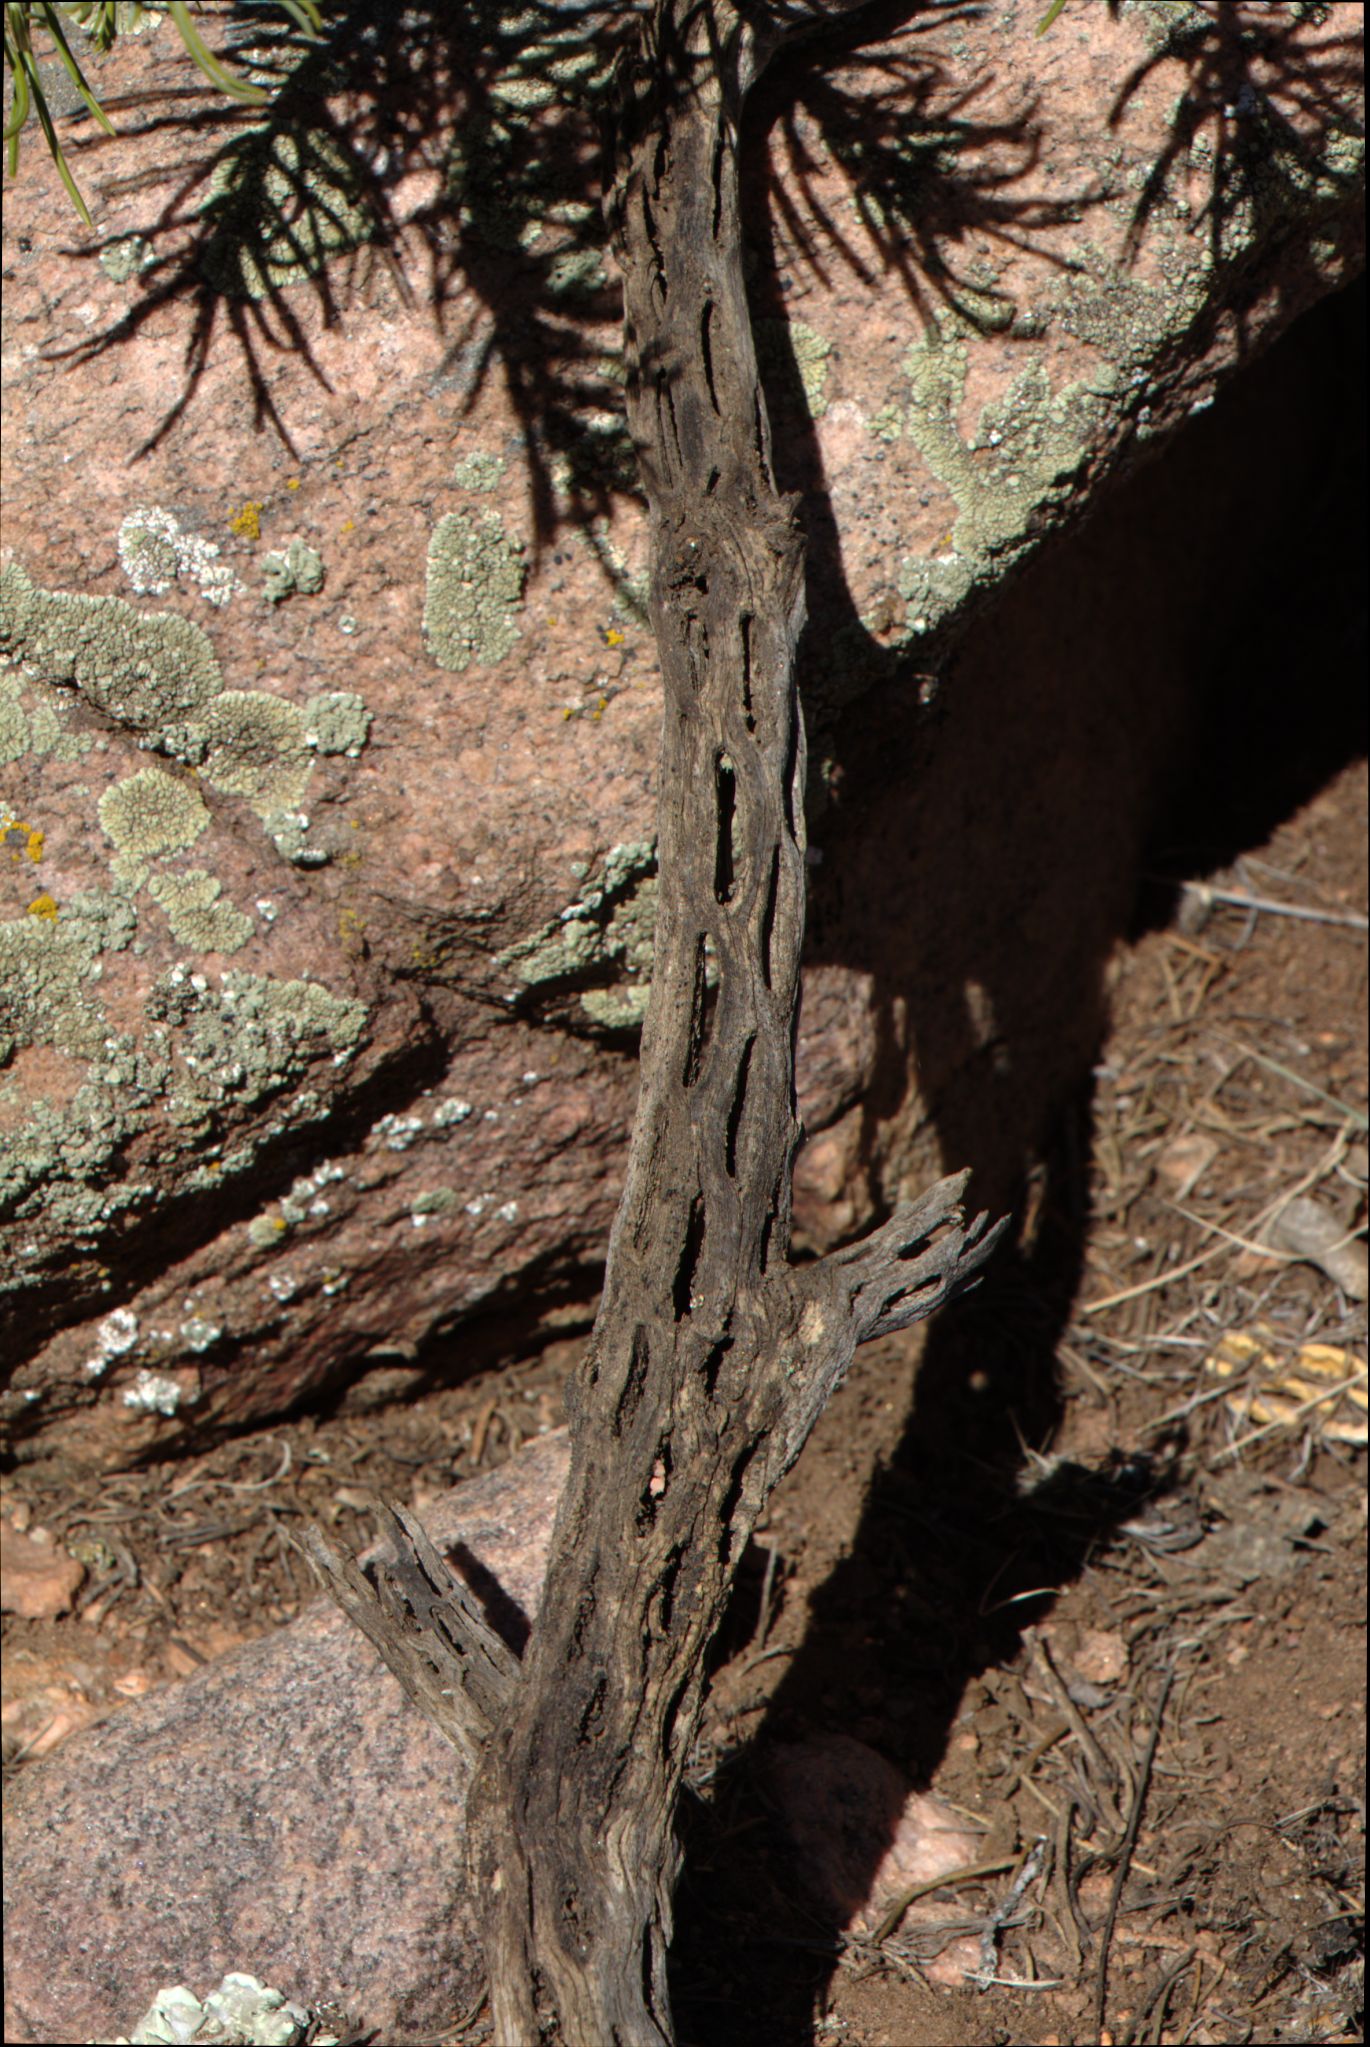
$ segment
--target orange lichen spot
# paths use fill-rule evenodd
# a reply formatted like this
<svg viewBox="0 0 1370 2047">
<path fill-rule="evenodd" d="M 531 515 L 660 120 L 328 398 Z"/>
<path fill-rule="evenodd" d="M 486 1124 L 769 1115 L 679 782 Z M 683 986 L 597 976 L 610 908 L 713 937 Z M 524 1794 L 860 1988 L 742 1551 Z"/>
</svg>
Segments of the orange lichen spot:
<svg viewBox="0 0 1370 2047">
<path fill-rule="evenodd" d="M 58 905 L 50 894 L 42 893 L 28 905 L 28 914 L 44 921 L 57 921 L 59 916 Z"/>
<path fill-rule="evenodd" d="M 344 535 L 355 529 L 355 521 L 349 518 L 343 524 L 340 529 L 340 534 Z"/>
<path fill-rule="evenodd" d="M 247 501 L 234 513 L 230 516 L 229 522 L 230 530 L 242 537 L 254 542 L 260 539 L 261 531 L 260 515 L 264 507 L 263 501 Z"/>
<path fill-rule="evenodd" d="M 288 490 L 295 491 L 301 487 L 301 479 L 297 477 L 293 477 L 286 480 L 286 487 Z"/>
<path fill-rule="evenodd" d="M 28 831 L 27 841 L 25 849 L 28 858 L 35 863 L 40 862 L 43 856 L 45 840 L 45 834 L 41 829 L 33 828 Z"/>
<path fill-rule="evenodd" d="M 624 643 L 626 637 L 623 632 L 615 628 L 604 629 L 604 638 L 606 646 L 615 647 Z"/>
<path fill-rule="evenodd" d="M 607 707 L 608 698 L 602 695 L 597 698 L 594 709 L 591 714 L 592 720 L 597 722 L 602 716 L 604 711 Z"/>
</svg>

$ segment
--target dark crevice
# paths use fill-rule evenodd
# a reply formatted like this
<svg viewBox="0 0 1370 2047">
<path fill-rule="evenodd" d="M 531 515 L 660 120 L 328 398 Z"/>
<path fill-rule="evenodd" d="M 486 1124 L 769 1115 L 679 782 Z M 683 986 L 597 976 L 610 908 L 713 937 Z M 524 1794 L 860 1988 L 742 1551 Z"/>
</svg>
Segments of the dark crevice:
<svg viewBox="0 0 1370 2047">
<path fill-rule="evenodd" d="M 656 385 L 659 415 L 664 427 L 669 427 L 669 441 L 677 471 L 683 466 L 683 458 L 673 398 L 671 392 L 669 374 L 664 369 L 657 372 Z M 663 442 L 667 437 L 664 432 L 659 437 Z"/>
<path fill-rule="evenodd" d="M 615 1409 L 612 1426 L 614 1437 L 619 1438 L 630 1428 L 638 1407 L 647 1378 L 650 1362 L 650 1347 L 647 1328 L 639 1323 L 634 1329 L 628 1371 Z"/>
<path fill-rule="evenodd" d="M 668 294 L 664 263 L 655 230 L 655 223 L 650 202 L 644 190 L 642 201 L 644 226 L 655 256 L 655 278 L 664 304 Z"/>
<path fill-rule="evenodd" d="M 659 1439 L 648 1477 L 640 1493 L 635 1518 L 635 1525 L 639 1535 L 643 1535 L 654 1526 L 659 1506 L 666 1493 L 671 1466 L 669 1443 Z"/>
<path fill-rule="evenodd" d="M 734 765 L 728 754 L 720 752 L 716 757 L 715 770 L 716 792 L 716 830 L 714 892 L 716 901 L 722 906 L 732 901 L 735 888 L 737 851 L 736 840 L 737 819 L 736 812 L 737 777 Z"/>
<path fill-rule="evenodd" d="M 708 300 L 705 304 L 701 318 L 700 331 L 700 341 L 703 370 L 712 407 L 716 415 L 720 415 L 720 408 L 714 380 L 711 339 L 711 327 L 715 310 L 713 300 Z"/>
<path fill-rule="evenodd" d="M 763 1223 L 759 1243 L 759 1268 L 763 1276 L 768 1270 L 776 1223 L 781 1213 L 783 1189 L 783 1178 L 776 1183 Z"/>
<path fill-rule="evenodd" d="M 752 615 L 744 613 L 740 620 L 740 628 L 742 652 L 742 703 L 745 725 L 749 734 L 755 734 L 756 724 L 751 692 L 752 664 L 751 636 L 753 621 Z"/>
<path fill-rule="evenodd" d="M 704 1242 L 706 1222 L 703 1194 L 696 1194 L 692 1202 L 685 1241 L 673 1288 L 673 1307 L 677 1322 L 686 1320 L 693 1309 L 693 1285 Z"/>
<path fill-rule="evenodd" d="M 663 1719 L 662 1740 L 664 1754 L 669 1758 L 673 1750 L 675 1730 L 681 1706 L 689 1687 L 689 1678 L 688 1674 L 679 1683 L 668 1702 Z"/>
<path fill-rule="evenodd" d="M 749 1074 L 755 1041 L 754 1034 L 747 1038 L 740 1058 L 725 1138 L 725 1168 L 730 1178 L 736 1178 L 738 1138 L 746 1102 Z"/>
<path fill-rule="evenodd" d="M 732 1337 L 725 1337 L 712 1347 L 704 1364 L 702 1375 L 705 1390 L 710 1399 L 714 1398 L 719 1375 L 724 1361 L 732 1347 Z"/>
<path fill-rule="evenodd" d="M 769 991 L 773 985 L 773 965 L 772 954 L 780 881 L 780 848 L 778 844 L 773 850 L 760 936 L 760 958 L 765 987 Z"/>
<path fill-rule="evenodd" d="M 752 1442 L 743 1449 L 734 1466 L 727 1493 L 721 1506 L 719 1521 L 720 1557 L 726 1568 L 731 1561 L 735 1532 L 734 1521 L 742 1501 L 746 1478 L 759 1446 Z"/>
<path fill-rule="evenodd" d="M 582 1711 L 579 1722 L 579 1739 L 582 1743 L 588 1740 L 602 1721 L 604 1704 L 607 1693 L 607 1677 L 601 1673 L 596 1679 L 589 1698 Z M 573 1900 L 567 1904 L 573 1908 Z"/>
<path fill-rule="evenodd" d="M 709 1016 L 707 971 L 708 955 L 708 938 L 702 933 L 696 940 L 695 964 L 691 1003 L 691 1015 L 686 1054 L 686 1061 L 682 1079 L 686 1089 L 692 1088 L 698 1080 L 709 1036 Z"/>
<path fill-rule="evenodd" d="M 669 1633 L 673 1618 L 675 1590 L 685 1556 L 684 1547 L 677 1543 L 669 1551 L 662 1567 L 659 1585 L 659 1603 L 658 1614 L 659 1630 L 663 1636 Z"/>
<path fill-rule="evenodd" d="M 800 722 L 798 717 L 791 713 L 787 735 L 783 787 L 786 825 L 791 837 L 797 839 L 798 834 L 796 822 L 797 800 L 803 793 L 796 789 L 800 736 Z"/>
</svg>

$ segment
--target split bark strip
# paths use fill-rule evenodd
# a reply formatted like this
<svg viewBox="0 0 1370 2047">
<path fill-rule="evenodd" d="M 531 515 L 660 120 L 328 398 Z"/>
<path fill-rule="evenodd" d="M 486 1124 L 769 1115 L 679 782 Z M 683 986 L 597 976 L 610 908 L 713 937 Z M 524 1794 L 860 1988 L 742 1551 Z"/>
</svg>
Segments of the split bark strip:
<svg viewBox="0 0 1370 2047">
<path fill-rule="evenodd" d="M 513 2047 L 556 2036 L 572 2047 L 661 2047 L 672 2040 L 666 1966 L 678 1861 L 672 1814 L 701 1705 L 704 1661 L 745 1545 L 768 1494 L 794 1459 L 861 1342 L 927 1316 L 980 1267 L 999 1233 L 961 1220 L 965 1174 L 945 1180 L 862 1243 L 803 1269 L 789 1265 L 791 1167 L 799 1138 L 792 1061 L 805 902 L 804 741 L 794 666 L 804 602 L 804 544 L 795 500 L 777 492 L 744 285 L 736 147 L 744 96 L 778 42 L 824 18 L 795 12 L 766 32 L 724 0 L 658 0 L 637 62 L 624 70 L 616 181 L 608 208 L 623 273 L 628 414 L 651 512 L 654 624 L 664 684 L 657 944 L 626 1186 L 611 1237 L 601 1309 L 585 1364 L 568 1390 L 573 1450 L 536 1627 L 472 1787 L 467 1819 L 497 2040 Z M 460 1688 L 472 1645 L 452 1646 L 463 1616 L 443 1607 L 447 1677 Z"/>
</svg>

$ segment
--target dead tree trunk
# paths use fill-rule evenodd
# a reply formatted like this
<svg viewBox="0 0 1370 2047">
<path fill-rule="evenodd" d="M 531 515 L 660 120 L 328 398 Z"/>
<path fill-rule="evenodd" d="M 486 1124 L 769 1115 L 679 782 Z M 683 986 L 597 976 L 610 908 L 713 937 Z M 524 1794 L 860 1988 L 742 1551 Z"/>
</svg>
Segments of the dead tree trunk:
<svg viewBox="0 0 1370 2047">
<path fill-rule="evenodd" d="M 456 1604 L 437 1631 L 422 1589 L 407 1601 L 430 1641 L 426 1679 L 414 1681 L 414 1628 L 405 1646 L 354 1607 L 421 1701 L 449 1693 L 460 1719 L 465 1671 L 480 1671 L 464 1726 L 484 1752 L 468 1809 L 497 2041 L 510 2047 L 558 2036 L 573 2047 L 660 2047 L 672 2038 L 665 1968 L 678 1863 L 672 1816 L 701 1704 L 704 1660 L 754 1521 L 864 1340 L 927 1315 L 982 1263 L 993 1236 L 960 1220 L 964 1176 L 945 1181 L 862 1244 L 800 1269 L 788 1263 L 791 1167 L 798 1140 L 793 1051 L 805 899 L 804 740 L 793 665 L 804 605 L 804 546 L 794 501 L 776 491 L 743 277 L 736 148 L 743 99 L 774 43 L 727 0 L 658 0 L 639 60 L 623 78 L 623 126 L 610 213 L 624 278 L 628 411 L 653 522 L 653 617 L 665 690 L 660 801 L 660 899 L 651 1003 L 642 1044 L 640 1099 L 594 1339 L 570 1393 L 572 1459 L 538 1621 L 517 1676 L 502 1675 Z"/>
</svg>

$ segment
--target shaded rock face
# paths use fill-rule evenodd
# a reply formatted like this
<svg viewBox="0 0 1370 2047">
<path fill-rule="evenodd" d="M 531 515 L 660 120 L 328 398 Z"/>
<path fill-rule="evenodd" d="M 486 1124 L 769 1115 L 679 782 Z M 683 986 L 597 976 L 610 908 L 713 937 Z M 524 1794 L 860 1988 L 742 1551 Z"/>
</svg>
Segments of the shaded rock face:
<svg viewBox="0 0 1370 2047">
<path fill-rule="evenodd" d="M 33 146 L 5 210 L 7 501 L 0 600 L 0 1206 L 5 1423 L 16 1451 L 110 1464 L 278 1412 L 399 1356 L 448 1373 L 538 1340 L 564 1304 L 590 1298 L 618 1193 L 651 960 L 658 696 L 643 580 L 647 538 L 617 404 L 622 364 L 589 167 L 599 64 L 566 33 L 473 66 L 436 12 L 428 63 L 415 66 L 412 24 L 303 60 L 281 133 L 238 111 L 184 127 L 193 78 L 168 30 L 117 46 L 97 82 L 135 95 L 115 144 L 75 130 L 93 238 Z M 1109 950 L 1133 909 L 1141 847 L 1231 647 L 1212 643 L 1215 591 L 1257 608 L 1313 573 L 1306 534 L 1332 534 L 1356 346 L 1335 313 L 1208 406 L 1235 368 L 1359 265 L 1353 55 L 1335 17 L 1133 5 L 1037 40 L 1030 9 L 916 25 L 882 52 L 833 50 L 776 72 L 753 158 L 757 322 L 784 482 L 803 494 L 813 542 L 806 661 L 814 886 L 798 1077 L 810 1143 L 796 1177 L 798 1245 L 819 1250 L 859 1232 L 905 1185 L 970 1162 L 989 1202 L 1019 1199 L 1056 1108 L 1089 1070 Z M 1063 549 L 1040 545 L 1180 421 L 1187 431 Z"/>
<path fill-rule="evenodd" d="M 128 2028 L 164 1983 L 205 1983 L 232 1969 L 284 1986 L 298 2002 L 338 2001 L 384 2038 L 414 2037 L 449 2024 L 474 2001 L 480 1971 L 460 1827 L 468 1765 L 408 1704 L 378 1657 L 334 1607 L 321 1600 L 290 1626 L 68 1741 L 57 1757 L 22 1770 L 6 1798 L 6 2040 L 107 2039 Z M 552 1525 L 569 1455 L 559 1431 L 487 1476 L 455 1489 L 425 1511 L 425 1526 L 457 1559 L 497 1623 L 535 1614 Z"/>
</svg>

